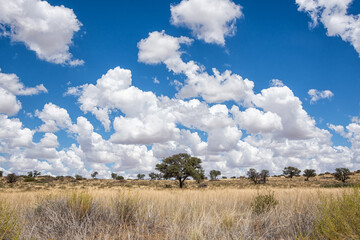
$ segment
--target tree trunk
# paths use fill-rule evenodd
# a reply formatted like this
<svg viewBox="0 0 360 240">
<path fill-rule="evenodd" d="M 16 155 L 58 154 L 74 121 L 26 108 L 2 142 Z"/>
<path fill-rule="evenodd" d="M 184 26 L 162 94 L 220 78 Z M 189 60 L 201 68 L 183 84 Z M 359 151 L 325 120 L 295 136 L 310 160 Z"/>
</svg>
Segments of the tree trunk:
<svg viewBox="0 0 360 240">
<path fill-rule="evenodd" d="M 180 179 L 179 178 L 180 186 L 179 184 L 180 188 L 183 188 L 183 181 Z"/>
</svg>

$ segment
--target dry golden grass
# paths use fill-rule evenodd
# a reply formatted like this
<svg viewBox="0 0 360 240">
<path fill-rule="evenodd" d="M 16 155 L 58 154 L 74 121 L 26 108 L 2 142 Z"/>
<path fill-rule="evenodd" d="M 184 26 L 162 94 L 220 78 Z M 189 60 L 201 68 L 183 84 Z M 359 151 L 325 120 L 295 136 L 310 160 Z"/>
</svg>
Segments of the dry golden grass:
<svg viewBox="0 0 360 240">
<path fill-rule="evenodd" d="M 311 232 L 312 224 L 314 217 L 314 203 L 319 202 L 318 193 L 336 195 L 340 194 L 343 190 L 339 189 L 318 189 L 308 188 L 286 189 L 273 188 L 265 190 L 251 189 L 214 189 L 198 190 L 188 189 L 184 190 L 176 189 L 159 190 L 122 188 L 120 189 L 94 189 L 90 191 L 41 190 L 28 192 L 8 191 L 1 194 L 0 200 L 5 200 L 21 213 L 21 220 L 24 225 L 22 236 L 26 239 L 99 239 L 100 234 L 102 239 L 282 239 L 292 239 L 301 234 L 305 235 Z M 251 203 L 258 194 L 266 193 L 272 190 L 279 204 L 269 211 L 261 214 L 255 214 L 251 208 Z M 82 215 L 77 214 L 80 210 Z"/>
<path fill-rule="evenodd" d="M 316 232 L 320 216 L 326 216 L 321 211 L 324 199 L 338 199 L 352 188 L 333 188 L 340 183 L 328 175 L 323 175 L 304 182 L 303 176 L 290 179 L 279 177 L 271 177 L 266 185 L 255 185 L 247 179 L 233 179 L 214 181 L 205 181 L 207 188 L 201 188 L 193 181 L 187 181 L 185 189 L 179 189 L 176 181 L 164 181 L 130 180 L 124 181 L 87 179 L 89 180 L 74 181 L 70 179 L 62 181 L 54 181 L 50 178 L 38 178 L 36 182 L 26 182 L 20 181 L 12 185 L 0 180 L 0 203 L 5 203 L 11 214 L 6 216 L 10 223 L 18 222 L 20 226 L 12 236 L 21 236 L 20 239 L 205 239 L 318 239 Z M 258 198 L 261 204 L 267 203 L 262 200 L 273 195 L 275 205 L 255 211 L 254 206 L 259 203 L 254 200 L 260 195 L 266 198 Z M 359 182 L 359 174 L 352 176 L 349 182 L 354 184 Z M 4 221 L 0 216 L 0 231 Z M 8 239 L 19 239 L 8 235 Z M 4 229 L 9 228 L 3 224 Z"/>
</svg>

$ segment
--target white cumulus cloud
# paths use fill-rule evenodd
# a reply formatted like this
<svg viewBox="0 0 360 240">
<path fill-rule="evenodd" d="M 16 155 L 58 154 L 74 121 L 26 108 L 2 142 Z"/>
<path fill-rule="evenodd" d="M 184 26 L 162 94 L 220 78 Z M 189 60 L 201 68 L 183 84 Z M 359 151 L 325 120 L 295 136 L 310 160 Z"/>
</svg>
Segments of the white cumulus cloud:
<svg viewBox="0 0 360 240">
<path fill-rule="evenodd" d="M 243 16 L 240 6 L 229 0 L 182 0 L 178 5 L 171 5 L 171 23 L 176 26 L 184 26 L 192 30 L 193 35 L 197 38 L 203 40 L 208 43 L 213 43 L 221 45 L 225 45 L 225 37 L 234 35 L 236 29 L 235 24 L 237 19 Z"/>
<path fill-rule="evenodd" d="M 339 36 L 345 41 L 350 43 L 355 49 L 360 57 L 360 14 L 356 15 L 350 14 L 349 15 L 348 10 L 353 0 L 296 0 L 298 7 L 298 11 L 303 11 L 308 13 L 313 21 L 311 25 L 313 27 L 317 25 L 319 21 L 322 23 L 327 30 L 327 36 Z"/>
<path fill-rule="evenodd" d="M 47 92 L 47 89 L 41 84 L 37 86 L 32 88 L 26 88 L 22 82 L 20 82 L 19 77 L 15 74 L 10 74 L 2 73 L 0 68 L 0 113 L 3 113 L 12 116 L 18 113 L 22 106 L 20 101 L 15 97 L 18 95 L 33 95 L 38 94 L 42 92 Z"/>
<path fill-rule="evenodd" d="M 75 32 L 79 31 L 81 24 L 78 20 L 72 9 L 67 8 L 63 6 L 52 6 L 47 1 L 37 0 L 0 0 L 0 33 L 4 36 L 10 37 L 13 42 L 23 42 L 30 50 L 35 51 L 39 58 L 46 61 L 58 64 L 68 64 L 74 66 L 83 64 L 84 62 L 78 59 L 73 59 L 72 55 L 69 50 Z"/>
<path fill-rule="evenodd" d="M 314 103 L 321 99 L 331 99 L 334 95 L 330 90 L 326 90 L 320 91 L 315 89 L 311 89 L 308 91 L 308 95 L 311 97 L 310 102 L 310 103 Z"/>
</svg>

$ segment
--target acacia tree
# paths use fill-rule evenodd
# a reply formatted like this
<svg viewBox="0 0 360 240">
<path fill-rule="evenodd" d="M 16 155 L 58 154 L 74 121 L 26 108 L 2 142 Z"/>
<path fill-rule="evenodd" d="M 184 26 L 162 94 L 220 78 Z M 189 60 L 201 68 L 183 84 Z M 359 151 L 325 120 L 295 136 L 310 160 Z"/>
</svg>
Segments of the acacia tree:
<svg viewBox="0 0 360 240">
<path fill-rule="evenodd" d="M 115 173 L 111 173 L 112 180 L 113 178 L 115 180 L 116 179 L 118 175 Z"/>
<path fill-rule="evenodd" d="M 143 174 L 139 173 L 138 175 L 137 173 L 137 179 L 139 180 L 143 180 L 145 178 L 145 174 Z"/>
<path fill-rule="evenodd" d="M 250 168 L 247 173 L 248 178 L 254 182 L 256 184 L 258 184 L 261 178 L 260 173 L 255 170 L 257 169 L 251 168 Z"/>
<path fill-rule="evenodd" d="M 315 177 L 316 175 L 315 171 L 316 172 L 314 169 L 305 169 L 304 172 L 303 176 L 307 177 L 306 178 L 305 181 L 308 181 L 310 177 Z"/>
<path fill-rule="evenodd" d="M 152 172 L 148 174 L 151 180 L 161 180 L 162 179 L 162 175 L 163 174 L 159 173 Z"/>
<path fill-rule="evenodd" d="M 221 175 L 221 172 L 217 170 L 211 170 L 209 176 L 210 174 L 210 179 L 212 180 L 216 180 L 217 178 L 217 176 Z"/>
<path fill-rule="evenodd" d="M 95 179 L 98 174 L 98 172 L 96 171 L 92 173 L 91 176 L 91 177 Z"/>
<path fill-rule="evenodd" d="M 335 179 L 343 182 L 344 184 L 347 179 L 350 179 L 351 172 L 350 171 L 348 168 L 336 168 L 335 170 L 336 172 L 334 174 Z"/>
<path fill-rule="evenodd" d="M 40 172 L 36 170 L 34 170 L 33 173 L 33 177 L 37 177 L 41 175 L 41 172 Z"/>
<path fill-rule="evenodd" d="M 168 157 L 162 160 L 162 163 L 156 165 L 155 169 L 162 173 L 165 179 L 174 178 L 179 181 L 179 187 L 182 188 L 185 180 L 191 177 L 198 181 L 204 177 L 204 172 L 201 165 L 201 159 L 197 158 L 185 153 L 179 153 L 181 154 L 176 154 L 170 157 Z"/>
<path fill-rule="evenodd" d="M 265 184 L 267 180 L 267 179 L 270 175 L 268 170 L 262 170 L 260 173 L 260 178 L 263 184 L 264 183 Z"/>
<path fill-rule="evenodd" d="M 285 167 L 283 171 L 283 173 L 284 175 L 290 177 L 288 178 L 293 178 L 293 176 L 299 176 L 301 172 L 301 170 L 297 169 L 299 168 L 288 166 L 290 167 Z"/>
</svg>

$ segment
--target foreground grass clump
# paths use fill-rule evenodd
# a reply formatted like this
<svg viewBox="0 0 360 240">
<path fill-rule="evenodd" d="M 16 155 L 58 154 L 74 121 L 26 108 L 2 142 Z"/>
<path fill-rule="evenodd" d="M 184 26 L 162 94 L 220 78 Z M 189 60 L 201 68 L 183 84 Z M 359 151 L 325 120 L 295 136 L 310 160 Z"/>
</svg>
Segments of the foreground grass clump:
<svg viewBox="0 0 360 240">
<path fill-rule="evenodd" d="M 0 239 L 20 239 L 21 230 L 21 225 L 18 213 L 6 202 L 4 200 L 0 200 Z"/>
<path fill-rule="evenodd" d="M 275 198 L 274 193 L 275 192 L 270 192 L 266 193 L 258 194 L 256 197 L 255 196 L 251 204 L 251 206 L 253 210 L 253 212 L 257 214 L 261 214 L 269 211 L 274 208 L 275 208 L 275 206 L 279 204 L 279 201 Z"/>
<path fill-rule="evenodd" d="M 319 218 L 316 224 L 314 235 L 314 238 L 337 239 L 360 239 L 360 197 L 359 188 L 354 188 L 344 192 L 339 196 L 322 196 L 321 201 L 319 208 Z"/>
<path fill-rule="evenodd" d="M 26 214 L 27 224 L 27 229 L 24 233 L 26 238 L 35 239 L 106 239 L 107 234 L 115 236 L 119 234 L 118 232 L 125 227 L 124 223 L 127 223 L 134 219 L 134 212 L 137 210 L 134 201 L 131 196 L 124 196 L 117 194 L 115 198 L 108 202 L 94 198 L 90 193 L 83 191 L 75 191 L 64 196 L 58 195 L 51 195 L 40 201 L 33 209 L 29 209 Z"/>
</svg>

